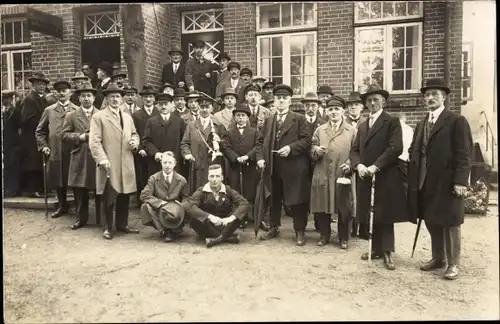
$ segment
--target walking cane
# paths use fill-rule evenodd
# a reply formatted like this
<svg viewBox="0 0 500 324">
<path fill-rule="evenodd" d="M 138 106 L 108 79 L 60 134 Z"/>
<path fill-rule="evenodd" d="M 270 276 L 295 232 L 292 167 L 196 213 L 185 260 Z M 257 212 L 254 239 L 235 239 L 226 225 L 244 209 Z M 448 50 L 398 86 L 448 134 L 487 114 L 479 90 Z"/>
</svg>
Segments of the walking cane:
<svg viewBox="0 0 500 324">
<path fill-rule="evenodd" d="M 243 178 L 242 169 L 243 167 L 241 163 L 239 166 L 239 175 L 240 188 L 240 193 L 243 197 Z M 248 216 L 247 214 L 247 219 L 243 222 L 241 227 L 244 232 L 244 230 L 247 224 L 248 220 Z"/>
<path fill-rule="evenodd" d="M 422 218 L 421 217 L 418 221 L 417 227 L 415 235 L 412 249 L 411 258 L 413 258 L 417 242 L 422 222 Z"/>
<path fill-rule="evenodd" d="M 371 257 L 373 229 L 374 206 L 375 198 L 375 183 L 376 179 L 375 174 L 373 174 L 372 181 L 371 189 L 370 206 L 369 223 L 368 244 L 368 261 L 371 265 Z"/>
<path fill-rule="evenodd" d="M 45 214 L 45 218 L 48 222 L 48 202 L 47 181 L 47 170 L 46 166 L 47 164 L 46 159 L 47 159 L 46 155 L 42 153 L 43 161 L 43 172 L 44 190 L 44 194 Z"/>
</svg>

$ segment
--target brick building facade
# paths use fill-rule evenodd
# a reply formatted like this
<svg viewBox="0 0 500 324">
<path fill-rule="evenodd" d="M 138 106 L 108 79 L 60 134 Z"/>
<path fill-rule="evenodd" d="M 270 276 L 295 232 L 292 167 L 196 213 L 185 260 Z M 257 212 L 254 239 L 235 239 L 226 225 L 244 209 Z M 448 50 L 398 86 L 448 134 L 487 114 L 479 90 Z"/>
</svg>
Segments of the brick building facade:
<svg viewBox="0 0 500 324">
<path fill-rule="evenodd" d="M 299 3 L 210 2 L 153 4 L 141 4 L 145 23 L 145 40 L 147 51 L 147 81 L 159 87 L 163 65 L 168 62 L 167 50 L 174 46 L 180 47 L 187 53 L 190 49 L 188 42 L 197 38 L 205 38 L 213 47 L 211 52 L 225 51 L 243 67 L 249 67 L 255 74 L 271 77 L 277 81 L 287 83 L 297 90 L 296 99 L 323 84 L 329 84 L 335 93 L 345 97 L 354 89 L 363 90 L 367 83 L 380 82 L 391 94 L 388 111 L 405 111 L 412 126 L 424 113 L 419 89 L 423 80 L 434 77 L 445 78 L 445 20 L 446 2 L 433 1 L 417 2 L 369 2 L 335 1 L 336 2 Z M 113 25 L 113 18 L 119 20 L 118 5 L 72 4 L 36 4 L 29 7 L 63 18 L 63 40 L 36 32 L 23 30 L 25 36 L 21 43 L 16 42 L 15 28 L 5 25 L 12 21 L 23 22 L 27 5 L 2 5 L 2 88 L 17 86 L 19 79 L 33 71 L 42 70 L 52 81 L 59 77 L 70 78 L 81 67 L 87 48 L 91 52 L 97 46 L 85 45 L 97 38 L 116 45 L 114 50 L 121 64 L 122 71 L 126 72 L 126 66 L 121 55 L 124 46 L 119 27 Z M 461 95 L 462 15 L 462 0 L 449 2 L 449 16 L 451 20 L 449 55 L 449 83 L 452 91 L 449 104 L 452 110 L 460 111 Z M 91 20 L 96 21 L 106 12 L 106 26 L 91 30 Z M 22 68 L 15 66 L 19 60 L 18 49 L 24 50 Z M 10 43 L 6 35 L 12 28 L 13 36 Z"/>
</svg>

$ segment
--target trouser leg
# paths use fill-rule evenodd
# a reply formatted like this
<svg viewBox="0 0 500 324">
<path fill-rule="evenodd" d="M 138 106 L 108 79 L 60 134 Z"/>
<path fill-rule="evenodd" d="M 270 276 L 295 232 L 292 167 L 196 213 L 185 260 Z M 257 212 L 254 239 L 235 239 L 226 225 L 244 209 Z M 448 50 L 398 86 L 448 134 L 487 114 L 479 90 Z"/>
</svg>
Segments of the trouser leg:
<svg viewBox="0 0 500 324">
<path fill-rule="evenodd" d="M 109 183 L 106 186 L 106 188 L 101 196 L 101 212 L 105 219 L 104 224 L 104 230 L 112 231 L 113 227 L 114 213 L 115 207 L 117 200 L 118 195 L 114 189 L 113 189 Z"/>
<path fill-rule="evenodd" d="M 351 235 L 353 236 L 357 236 L 358 234 L 358 223 L 356 219 L 353 219 L 352 222 L 352 231 Z"/>
<path fill-rule="evenodd" d="M 273 177 L 272 182 L 273 193 L 272 198 L 272 204 L 270 210 L 270 227 L 277 227 L 281 226 L 282 199 L 283 197 L 282 182 L 279 177 Z"/>
<path fill-rule="evenodd" d="M 374 224 L 373 226 L 372 251 L 378 255 L 382 255 L 385 252 L 394 252 L 395 250 L 394 224 Z"/>
<path fill-rule="evenodd" d="M 202 222 L 196 219 L 191 219 L 190 224 L 192 228 L 197 234 L 199 236 L 204 239 L 207 238 L 213 238 L 218 237 L 221 233 L 221 229 L 215 226 L 210 222 L 208 220 L 204 222 Z"/>
<path fill-rule="evenodd" d="M 164 228 L 159 219 L 156 212 L 153 209 L 148 203 L 143 203 L 140 208 L 143 219 L 145 218 L 148 219 L 150 218 L 152 221 L 145 224 L 143 225 L 151 226 L 160 231 L 164 230 Z"/>
<path fill-rule="evenodd" d="M 104 223 L 102 205 L 103 205 L 102 200 L 102 195 L 98 195 L 96 192 L 94 197 L 95 211 L 95 219 L 96 225 L 101 225 Z"/>
<path fill-rule="evenodd" d="M 116 201 L 116 225 L 117 229 L 122 229 L 128 226 L 129 209 L 129 205 L 130 197 L 128 194 L 118 194 Z"/>
<path fill-rule="evenodd" d="M 235 220 L 227 224 L 222 230 L 220 236 L 221 240 L 224 241 L 228 239 L 234 233 L 241 223 L 242 222 L 238 219 L 235 219 Z"/>
<path fill-rule="evenodd" d="M 458 266 L 460 262 L 461 246 L 461 226 L 455 226 L 453 227 L 447 227 L 443 229 L 444 234 L 445 246 L 446 255 L 448 262 L 448 266 L 453 265 Z"/>
<path fill-rule="evenodd" d="M 301 231 L 305 231 L 307 225 L 308 211 L 308 205 L 308 203 L 301 204 L 290 206 L 290 211 L 291 215 L 293 218 L 293 226 L 295 231 L 297 232 Z"/>
<path fill-rule="evenodd" d="M 331 234 L 331 216 L 330 214 L 322 213 L 315 213 L 314 215 L 315 219 L 317 222 L 317 229 L 321 236 L 323 236 L 329 241 Z"/>
<path fill-rule="evenodd" d="M 340 241 L 348 241 L 351 230 L 351 226 L 352 220 L 350 217 L 342 216 L 344 215 L 339 215 L 338 218 L 337 228 L 338 236 Z"/>
<path fill-rule="evenodd" d="M 67 197 L 67 187 L 57 187 L 56 191 L 57 195 L 58 202 L 59 208 L 63 209 L 64 210 L 68 210 Z"/>
<path fill-rule="evenodd" d="M 86 188 L 74 188 L 74 194 L 76 205 L 76 215 L 78 220 L 82 223 L 87 223 L 89 215 L 89 190 Z"/>
<path fill-rule="evenodd" d="M 445 229 L 441 226 L 429 223 L 430 222 L 425 221 L 425 224 L 431 237 L 431 244 L 432 258 L 433 260 L 442 261 L 445 259 L 445 254 L 444 233 Z"/>
</svg>

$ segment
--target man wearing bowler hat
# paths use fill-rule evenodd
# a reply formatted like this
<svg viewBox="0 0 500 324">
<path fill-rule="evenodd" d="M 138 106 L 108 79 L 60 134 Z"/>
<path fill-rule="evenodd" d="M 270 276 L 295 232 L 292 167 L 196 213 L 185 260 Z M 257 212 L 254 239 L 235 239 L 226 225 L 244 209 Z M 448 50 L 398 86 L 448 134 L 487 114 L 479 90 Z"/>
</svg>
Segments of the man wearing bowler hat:
<svg viewBox="0 0 500 324">
<path fill-rule="evenodd" d="M 203 57 L 203 53 L 205 48 L 205 41 L 199 40 L 194 43 L 194 53 L 193 57 L 188 60 L 186 64 L 185 75 L 186 84 L 190 92 L 191 91 L 196 90 L 204 93 L 210 96 L 214 97 L 215 86 L 212 85 L 212 72 L 216 69 L 216 65 L 211 62 L 207 60 Z"/>
<path fill-rule="evenodd" d="M 20 184 L 20 162 L 21 140 L 20 136 L 21 124 L 21 115 L 19 105 L 16 105 L 14 100 L 15 96 L 15 91 L 11 90 L 2 90 L 2 136 L 3 142 L 2 144 L 3 152 L 4 197 L 12 197 L 20 195 L 21 191 Z"/>
<path fill-rule="evenodd" d="M 409 172 L 408 197 L 410 209 L 413 217 L 423 219 L 431 237 L 431 247 L 432 257 L 430 261 L 421 265 L 420 269 L 425 272 L 443 268 L 448 264 L 443 278 L 451 280 L 458 278 L 461 248 L 461 226 L 464 221 L 464 198 L 469 180 L 472 150 L 472 138 L 469 124 L 464 117 L 446 108 L 445 101 L 450 93 L 449 87 L 440 79 L 429 79 L 421 90 L 424 97 L 424 103 L 429 112 L 424 118 L 417 123 L 409 153 Z"/>
<path fill-rule="evenodd" d="M 43 168 L 42 157 L 39 152 L 35 136 L 35 131 L 39 123 L 41 116 L 48 104 L 45 97 L 45 93 L 47 86 L 50 82 L 43 73 L 35 72 L 29 79 L 32 85 L 31 90 L 21 103 L 21 134 L 22 156 L 22 165 L 25 172 L 26 184 L 26 189 L 29 195 L 33 197 L 40 198 L 44 197 L 43 190 Z"/>
<path fill-rule="evenodd" d="M 155 227 L 158 230 L 165 243 L 173 242 L 177 233 L 181 232 L 184 225 L 184 209 L 180 203 L 188 196 L 188 187 L 186 179 L 175 171 L 176 159 L 173 152 L 167 151 L 163 153 L 156 153 L 160 155 L 161 170 L 155 173 L 149 177 L 147 185 L 142 191 L 140 196 L 142 204 L 141 209 L 142 221 L 143 225 Z"/>
<path fill-rule="evenodd" d="M 62 80 L 58 80 L 53 86 L 56 92 L 58 102 L 50 106 L 45 109 L 35 132 L 35 135 L 39 150 L 43 154 L 48 157 L 48 166 L 47 177 L 49 185 L 56 190 L 58 202 L 58 208 L 50 217 L 57 218 L 69 211 L 69 207 L 67 203 L 67 192 L 69 168 L 71 145 L 61 141 L 61 134 L 63 123 L 67 114 L 79 108 L 70 102 L 71 90 L 71 85 L 68 81 Z"/>
<path fill-rule="evenodd" d="M 410 221 L 406 203 L 405 189 L 401 172 L 398 166 L 398 157 L 403 149 L 401 125 L 397 117 L 392 116 L 383 110 L 390 94 L 377 85 L 370 85 L 365 93 L 360 96 L 370 112 L 369 119 L 360 125 L 350 152 L 351 167 L 357 171 L 356 187 L 357 195 L 356 217 L 359 223 L 368 226 L 370 217 L 370 211 L 372 187 L 372 177 L 376 175 L 374 199 L 372 244 L 371 259 L 378 259 L 383 257 L 385 267 L 389 270 L 394 270 L 395 266 L 391 255 L 395 250 L 394 223 Z M 368 259 L 368 253 L 364 253 L 361 257 L 364 261 Z"/>
<path fill-rule="evenodd" d="M 92 156 L 98 167 L 96 171 L 96 193 L 102 195 L 102 211 L 105 219 L 104 224 L 103 237 L 108 240 L 113 238 L 113 222 L 116 207 L 116 229 L 121 232 L 128 233 L 139 233 L 139 231 L 128 226 L 129 206 L 129 194 L 137 191 L 135 178 L 134 153 L 139 148 L 140 140 L 135 128 L 132 118 L 129 114 L 123 113 L 120 108 L 123 99 L 124 91 L 115 84 L 111 84 L 107 89 L 103 90 L 109 104 L 106 108 L 92 115 L 89 138 L 89 145 Z"/>
<path fill-rule="evenodd" d="M 326 108 L 326 104 L 329 98 L 333 97 L 335 95 L 334 94 L 331 87 L 327 85 L 323 85 L 318 87 L 317 93 L 318 97 L 321 102 L 321 104 L 318 110 L 320 117 L 326 120 L 328 118 L 327 117 L 325 113 L 324 108 Z"/>
<path fill-rule="evenodd" d="M 105 96 L 103 90 L 107 89 L 111 82 L 111 76 L 114 74 L 113 65 L 107 62 L 103 62 L 98 66 L 97 73 L 97 77 L 100 82 L 97 87 L 96 99 L 94 104 L 97 109 L 105 108 L 105 104 L 104 99 Z"/>
<path fill-rule="evenodd" d="M 170 63 L 164 65 L 162 75 L 162 84 L 169 83 L 175 86 L 175 88 L 182 88 L 184 89 L 186 85 L 185 80 L 185 65 L 182 61 L 183 55 L 184 57 L 184 52 L 175 46 L 174 48 L 167 52 L 171 59 Z"/>
<path fill-rule="evenodd" d="M 231 59 L 228 53 L 224 52 L 217 57 L 217 60 L 219 64 L 218 68 L 216 71 L 217 77 L 216 94 L 215 99 L 219 98 L 221 94 L 227 88 L 223 88 L 223 83 L 224 83 L 231 78 L 229 71 L 228 66 L 231 61 Z"/>
<path fill-rule="evenodd" d="M 235 93 L 239 94 L 241 89 L 246 85 L 240 77 L 240 71 L 241 65 L 237 62 L 233 61 L 228 64 L 227 68 L 229 76 L 219 87 L 220 91 L 218 98 L 221 97 L 222 92 L 223 92 L 229 88 L 232 88 Z"/>
<path fill-rule="evenodd" d="M 76 75 L 70 79 L 74 82 L 75 88 L 75 90 L 81 89 L 86 82 L 89 82 L 89 78 L 82 73 L 84 72 L 79 71 L 74 74 Z M 75 92 L 71 95 L 70 100 L 74 105 L 79 106 L 80 106 L 79 97 L 79 95 Z"/>
</svg>

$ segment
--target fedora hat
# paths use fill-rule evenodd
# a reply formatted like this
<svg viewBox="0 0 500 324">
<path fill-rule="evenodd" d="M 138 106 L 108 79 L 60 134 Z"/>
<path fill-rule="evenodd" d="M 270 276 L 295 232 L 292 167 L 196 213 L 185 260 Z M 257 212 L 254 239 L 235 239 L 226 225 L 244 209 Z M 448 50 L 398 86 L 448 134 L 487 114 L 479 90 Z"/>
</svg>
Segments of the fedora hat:
<svg viewBox="0 0 500 324">
<path fill-rule="evenodd" d="M 198 100 L 201 96 L 200 94 L 194 91 L 190 91 L 185 94 L 185 99 L 187 100 L 192 99 L 196 99 Z"/>
<path fill-rule="evenodd" d="M 239 71 L 241 68 L 241 67 L 239 63 L 234 61 L 232 61 L 228 64 L 227 69 L 227 70 L 231 70 L 231 68 L 236 67 Z"/>
<path fill-rule="evenodd" d="M 346 101 L 346 105 L 348 103 L 361 103 L 364 101 L 361 98 L 361 94 L 359 92 L 355 91 L 353 92 L 351 92 L 351 93 Z"/>
<path fill-rule="evenodd" d="M 160 219 L 162 225 L 169 229 L 175 229 L 179 227 L 182 223 L 184 221 L 185 213 L 184 209 L 180 203 L 176 201 L 169 201 L 158 210 Z"/>
<path fill-rule="evenodd" d="M 302 103 L 311 102 L 315 102 L 319 104 L 321 104 L 321 100 L 319 100 L 317 94 L 313 92 L 307 92 L 304 97 L 301 101 Z"/>
<path fill-rule="evenodd" d="M 333 92 L 331 87 L 327 85 L 321 85 L 323 86 L 319 86 L 317 92 L 318 95 L 323 93 L 325 94 L 329 94 L 333 96 L 336 95 Z"/>
<path fill-rule="evenodd" d="M 361 94 L 360 96 L 363 102 L 363 104 L 366 100 L 367 96 L 371 95 L 372 94 L 379 94 L 381 95 L 387 100 L 389 96 L 389 93 L 376 84 L 373 84 L 369 86 L 365 92 L 366 93 Z"/>
<path fill-rule="evenodd" d="M 426 90 L 431 89 L 438 89 L 443 91 L 448 95 L 450 92 L 450 88 L 445 84 L 444 80 L 438 78 L 435 78 L 427 80 L 425 86 L 420 89 L 421 93 L 425 93 Z"/>
<path fill-rule="evenodd" d="M 115 79 L 119 77 L 121 77 L 125 79 L 127 78 L 127 74 L 123 73 L 115 73 L 117 74 L 113 74 L 110 78 L 111 78 L 111 80 Z"/>
<path fill-rule="evenodd" d="M 159 92 L 165 92 L 165 89 L 169 88 L 171 89 L 170 93 L 173 95 L 175 90 L 177 87 L 167 82 L 166 83 L 162 85 Z"/>
<path fill-rule="evenodd" d="M 97 91 L 95 88 L 93 88 L 91 83 L 90 82 L 86 82 L 82 85 L 84 86 L 80 89 L 75 90 L 75 94 L 79 96 L 82 92 L 90 92 L 95 95 Z"/>
<path fill-rule="evenodd" d="M 233 88 L 229 87 L 230 88 L 226 88 L 224 92 L 219 96 L 223 99 L 225 96 L 230 95 L 234 96 L 236 99 L 238 96 L 238 95 L 234 90 Z"/>
<path fill-rule="evenodd" d="M 168 50 L 168 55 L 171 55 L 175 53 L 180 53 L 178 54 L 184 55 L 184 52 L 180 49 L 176 47 L 172 48 L 169 52 Z"/>
<path fill-rule="evenodd" d="M 246 67 L 242 69 L 241 68 L 240 75 L 246 74 L 250 75 L 250 78 L 253 74 L 252 71 L 248 68 Z"/>
<path fill-rule="evenodd" d="M 113 71 L 114 71 L 113 65 L 107 62 L 103 62 L 99 64 L 98 69 L 100 69 L 104 72 L 105 72 L 107 76 L 109 76 L 113 75 Z"/>
<path fill-rule="evenodd" d="M 182 88 L 178 88 L 174 89 L 174 96 L 172 96 L 177 98 L 180 97 L 184 98 L 186 95 L 186 93 L 184 89 Z"/>
<path fill-rule="evenodd" d="M 53 88 L 56 90 L 62 89 L 65 88 L 71 89 L 71 85 L 68 81 L 64 80 L 58 80 L 53 84 Z"/>
<path fill-rule="evenodd" d="M 219 55 L 216 59 L 218 61 L 222 60 L 223 59 L 227 59 L 225 60 L 231 61 L 231 58 L 227 52 L 223 52 L 223 53 Z"/>
<path fill-rule="evenodd" d="M 155 95 L 156 97 L 157 92 L 154 88 L 153 86 L 149 85 L 144 85 L 142 91 L 140 93 L 141 96 L 148 95 Z"/>
<path fill-rule="evenodd" d="M 251 112 L 247 104 L 243 103 L 240 103 L 236 105 L 236 107 L 232 112 L 232 113 L 234 117 L 236 113 L 240 112 L 244 113 L 249 117 L 251 116 Z"/>
<path fill-rule="evenodd" d="M 272 88 L 273 88 L 277 85 L 272 81 L 268 81 L 264 83 L 263 88 L 263 89 Z"/>
<path fill-rule="evenodd" d="M 173 96 L 169 95 L 171 94 L 163 93 L 157 93 L 155 97 L 157 102 L 164 101 L 172 102 L 171 101 L 173 100 Z"/>
<path fill-rule="evenodd" d="M 41 81 L 47 84 L 50 83 L 49 79 L 47 78 L 46 77 L 43 73 L 39 72 L 34 72 L 30 78 L 28 79 L 32 84 L 35 81 Z"/>
<path fill-rule="evenodd" d="M 111 84 L 107 87 L 109 88 L 104 89 L 102 92 L 106 95 L 113 93 L 118 93 L 123 96 L 125 93 L 125 91 L 120 88 L 116 83 L 109 83 Z"/>
<path fill-rule="evenodd" d="M 134 87 L 128 86 L 124 86 L 126 87 L 123 87 L 124 92 L 127 93 L 132 93 L 137 94 L 138 92 L 138 90 Z"/>
<path fill-rule="evenodd" d="M 84 72 L 79 71 L 77 72 L 76 72 L 74 77 L 71 78 L 72 81 L 83 80 L 88 80 L 89 78 L 82 73 Z"/>
</svg>

